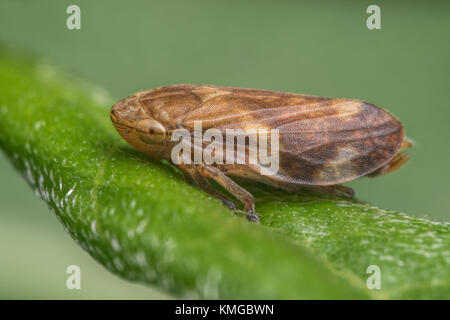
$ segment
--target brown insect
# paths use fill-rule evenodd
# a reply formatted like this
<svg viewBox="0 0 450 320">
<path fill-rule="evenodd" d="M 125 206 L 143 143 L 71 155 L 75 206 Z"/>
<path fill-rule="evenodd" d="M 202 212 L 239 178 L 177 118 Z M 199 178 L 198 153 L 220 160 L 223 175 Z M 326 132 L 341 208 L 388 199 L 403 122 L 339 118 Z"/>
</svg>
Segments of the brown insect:
<svg viewBox="0 0 450 320">
<path fill-rule="evenodd" d="M 405 135 L 401 123 L 388 112 L 372 104 L 351 99 L 328 98 L 264 90 L 184 84 L 168 86 L 137 93 L 116 103 L 111 110 L 111 118 L 119 134 L 131 145 L 157 159 L 165 159 L 173 163 L 173 149 L 179 142 L 171 138 L 177 129 L 186 129 L 193 137 L 196 121 L 202 121 L 202 133 L 213 128 L 223 133 L 230 129 L 265 129 L 269 132 L 277 130 L 279 134 L 279 167 L 277 173 L 270 175 L 261 174 L 261 163 L 249 163 L 249 147 L 242 148 L 232 147 L 234 157 L 244 159 L 244 163 L 194 163 L 187 161 L 178 162 L 178 168 L 193 179 L 200 188 L 222 200 L 229 208 L 236 209 L 234 202 L 225 195 L 211 187 L 208 179 L 214 180 L 231 194 L 244 203 L 244 210 L 249 220 L 256 221 L 260 220 L 254 209 L 254 197 L 229 177 L 237 177 L 249 179 L 290 191 L 308 188 L 321 193 L 353 197 L 353 190 L 339 184 L 367 175 L 372 177 L 392 172 L 407 162 L 409 158 L 408 153 L 399 151 L 412 145 Z M 214 156 L 227 153 L 224 149 L 214 149 Z M 199 148 L 206 148 L 203 141 Z"/>
</svg>

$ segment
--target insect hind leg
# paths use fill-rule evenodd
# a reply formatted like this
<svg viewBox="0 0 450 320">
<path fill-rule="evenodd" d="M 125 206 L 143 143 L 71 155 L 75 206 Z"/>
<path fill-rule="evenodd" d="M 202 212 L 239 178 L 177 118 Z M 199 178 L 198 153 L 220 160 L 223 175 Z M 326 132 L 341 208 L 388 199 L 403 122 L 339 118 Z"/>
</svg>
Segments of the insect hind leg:
<svg viewBox="0 0 450 320">
<path fill-rule="evenodd" d="M 354 190 L 346 186 L 338 185 L 322 186 L 306 185 L 290 183 L 285 183 L 280 181 L 271 184 L 278 188 L 286 191 L 295 193 L 304 190 L 308 190 L 315 193 L 326 195 L 336 196 L 350 198 L 354 197 Z"/>
<path fill-rule="evenodd" d="M 348 198 L 354 198 L 355 193 L 353 189 L 345 186 L 339 185 L 333 185 L 329 186 L 306 186 L 305 188 L 311 190 L 320 194 L 329 195 Z"/>
</svg>

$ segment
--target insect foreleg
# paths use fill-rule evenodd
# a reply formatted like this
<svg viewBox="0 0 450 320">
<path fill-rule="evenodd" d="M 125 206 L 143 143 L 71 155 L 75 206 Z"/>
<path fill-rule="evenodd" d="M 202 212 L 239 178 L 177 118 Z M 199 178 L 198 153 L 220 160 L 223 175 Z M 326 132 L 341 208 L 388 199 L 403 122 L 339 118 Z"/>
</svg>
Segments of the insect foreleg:
<svg viewBox="0 0 450 320">
<path fill-rule="evenodd" d="M 253 195 L 246 190 L 240 186 L 218 169 L 214 167 L 202 164 L 197 165 L 198 172 L 203 176 L 214 180 L 229 192 L 237 198 L 244 203 L 244 209 L 246 213 L 247 218 L 251 221 L 259 222 L 259 215 L 255 212 L 254 207 L 254 199 Z"/>
<path fill-rule="evenodd" d="M 198 187 L 202 189 L 208 193 L 221 200 L 229 209 L 236 210 L 237 208 L 236 204 L 230 199 L 218 191 L 212 188 L 208 180 L 199 173 L 197 167 L 191 164 L 185 164 L 187 159 L 183 159 L 186 161 L 176 161 L 179 163 L 178 167 L 185 175 L 193 180 Z M 177 160 L 181 160 L 183 157 L 183 155 L 179 154 L 177 156 Z"/>
</svg>

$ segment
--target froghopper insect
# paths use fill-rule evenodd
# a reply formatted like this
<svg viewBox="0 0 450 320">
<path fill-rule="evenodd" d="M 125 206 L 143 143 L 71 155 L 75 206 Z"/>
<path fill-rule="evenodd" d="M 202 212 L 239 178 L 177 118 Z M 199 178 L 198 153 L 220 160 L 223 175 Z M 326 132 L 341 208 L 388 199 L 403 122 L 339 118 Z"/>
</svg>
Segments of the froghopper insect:
<svg viewBox="0 0 450 320">
<path fill-rule="evenodd" d="M 260 221 L 255 209 L 253 195 L 231 179 L 235 177 L 261 182 L 273 187 L 291 191 L 307 188 L 322 193 L 342 196 L 353 197 L 353 190 L 341 184 L 363 176 L 377 176 L 392 172 L 407 162 L 410 156 L 402 150 L 413 145 L 405 135 L 402 124 L 388 112 L 370 103 L 352 99 L 330 98 L 265 90 L 183 84 L 162 87 L 139 92 L 116 103 L 111 109 L 110 116 L 117 131 L 129 144 L 156 159 L 166 159 L 174 164 L 173 149 L 177 143 L 172 136 L 176 130 L 183 129 L 194 135 L 195 123 L 201 121 L 203 133 L 213 128 L 225 134 L 227 130 L 241 129 L 246 130 L 264 128 L 267 132 L 278 131 L 279 147 L 279 167 L 277 173 L 270 175 L 260 174 L 260 163 L 249 163 L 249 146 L 232 148 L 235 157 L 245 159 L 239 163 L 213 163 L 182 161 L 175 162 L 179 169 L 188 176 L 202 189 L 220 199 L 231 209 L 237 209 L 234 201 L 210 185 L 210 179 L 214 180 L 228 192 L 244 204 L 244 211 L 250 221 Z M 220 150 L 216 149 L 214 153 L 226 153 L 225 147 Z M 199 148 L 205 148 L 203 141 Z"/>
</svg>

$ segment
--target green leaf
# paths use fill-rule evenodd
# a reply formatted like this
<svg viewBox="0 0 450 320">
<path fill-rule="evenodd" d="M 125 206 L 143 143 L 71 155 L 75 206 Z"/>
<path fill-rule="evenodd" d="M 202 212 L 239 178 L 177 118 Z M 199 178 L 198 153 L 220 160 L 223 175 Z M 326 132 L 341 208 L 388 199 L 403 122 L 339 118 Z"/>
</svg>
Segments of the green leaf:
<svg viewBox="0 0 450 320">
<path fill-rule="evenodd" d="M 65 75 L 45 64 L 0 53 L 0 145 L 39 196 L 45 200 L 74 240 L 110 271 L 130 280 L 153 284 L 181 297 L 194 298 L 283 298 L 288 299 L 444 298 L 450 297 L 449 273 L 449 224 L 382 210 L 360 202 L 307 194 L 287 194 L 254 184 L 246 185 L 256 194 L 257 207 L 262 219 L 261 225 L 247 222 L 243 217 L 234 215 L 217 200 L 212 198 L 185 180 L 170 164 L 152 160 L 128 146 L 116 133 L 109 120 L 109 109 L 113 102 L 103 91 Z M 381 290 L 367 290 L 367 267 L 375 264 L 381 268 Z"/>
</svg>

